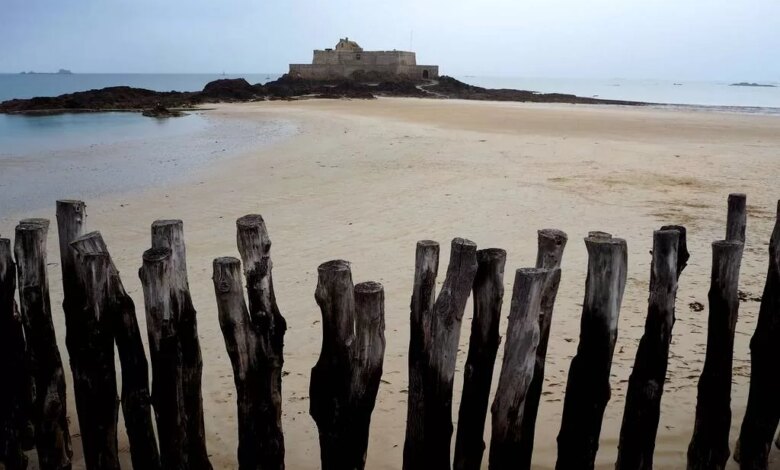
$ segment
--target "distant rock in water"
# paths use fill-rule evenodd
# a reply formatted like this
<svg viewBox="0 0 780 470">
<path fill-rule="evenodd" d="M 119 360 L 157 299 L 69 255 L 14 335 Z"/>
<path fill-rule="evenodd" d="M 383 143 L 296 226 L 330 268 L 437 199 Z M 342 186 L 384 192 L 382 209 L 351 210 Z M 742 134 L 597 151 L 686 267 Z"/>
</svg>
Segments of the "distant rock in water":
<svg viewBox="0 0 780 470">
<path fill-rule="evenodd" d="M 143 116 L 159 118 L 179 117 L 185 115 L 182 112 L 174 110 L 170 110 L 159 103 L 153 108 L 142 111 Z"/>
<path fill-rule="evenodd" d="M 744 82 L 740 82 L 738 83 L 734 83 L 729 86 L 751 87 L 776 87 L 776 85 L 768 84 L 764 84 Z"/>
</svg>

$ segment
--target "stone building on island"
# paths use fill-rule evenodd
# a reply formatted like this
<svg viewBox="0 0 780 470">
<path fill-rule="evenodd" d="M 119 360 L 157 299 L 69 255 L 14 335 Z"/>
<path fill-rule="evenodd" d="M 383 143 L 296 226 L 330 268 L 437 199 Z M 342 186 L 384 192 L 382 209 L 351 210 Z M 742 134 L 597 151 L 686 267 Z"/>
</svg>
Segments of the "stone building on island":
<svg viewBox="0 0 780 470">
<path fill-rule="evenodd" d="M 314 50 L 312 64 L 290 64 L 289 73 L 292 77 L 315 80 L 325 80 L 349 78 L 358 79 L 382 79 L 403 78 L 417 80 L 438 79 L 438 66 L 432 65 L 416 65 L 416 53 L 407 51 L 365 51 L 354 41 L 345 38 L 340 40 L 334 49 Z"/>
</svg>

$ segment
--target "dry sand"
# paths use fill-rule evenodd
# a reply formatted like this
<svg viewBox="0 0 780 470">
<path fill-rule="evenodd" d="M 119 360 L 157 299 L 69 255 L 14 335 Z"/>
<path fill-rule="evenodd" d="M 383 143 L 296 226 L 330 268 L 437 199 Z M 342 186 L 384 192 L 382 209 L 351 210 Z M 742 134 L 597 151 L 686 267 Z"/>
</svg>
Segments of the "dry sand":
<svg viewBox="0 0 780 470">
<path fill-rule="evenodd" d="M 235 395 L 231 369 L 218 323 L 211 276 L 211 261 L 216 256 L 236 255 L 234 219 L 248 213 L 262 213 L 273 241 L 274 276 L 279 305 L 288 322 L 285 353 L 284 416 L 288 469 L 318 469 L 317 429 L 308 413 L 308 375 L 318 356 L 321 336 L 320 314 L 313 297 L 318 263 L 339 257 L 351 261 L 355 281 L 382 281 L 386 290 L 387 347 L 383 380 L 373 417 L 367 468 L 400 469 L 405 427 L 409 307 L 416 240 L 433 238 L 442 244 L 440 284 L 449 255 L 449 241 L 456 236 L 468 237 L 481 246 L 507 249 L 505 312 L 508 308 L 514 269 L 535 263 L 536 229 L 551 227 L 565 230 L 571 237 L 563 259 L 563 276 L 553 321 L 534 457 L 534 467 L 553 468 L 567 371 L 576 348 L 587 257 L 582 239 L 589 230 L 605 230 L 628 240 L 629 270 L 613 367 L 613 395 L 606 412 L 597 462 L 600 469 L 614 466 L 626 384 L 645 319 L 652 231 L 667 223 L 685 224 L 689 231 L 690 262 L 680 281 L 677 315 L 656 451 L 656 468 L 683 468 L 693 423 L 697 380 L 704 360 L 707 311 L 693 312 L 689 302 L 707 303 L 712 241 L 724 237 L 726 196 L 730 192 L 747 192 L 749 216 L 740 287 L 750 297 L 761 296 L 766 271 L 768 239 L 774 222 L 780 171 L 780 117 L 640 108 L 510 104 L 406 99 L 383 99 L 372 101 L 315 101 L 222 105 L 213 113 L 229 119 L 289 119 L 299 124 L 301 134 L 284 142 L 193 172 L 183 183 L 133 194 L 116 195 L 88 201 L 88 228 L 102 231 L 136 305 L 143 305 L 137 273 L 141 253 L 149 246 L 149 223 L 158 218 L 184 219 L 192 291 L 197 309 L 204 362 L 203 391 L 208 445 L 215 468 L 234 468 L 236 448 Z M 737 435 L 746 401 L 749 370 L 749 344 L 759 303 L 741 302 L 734 361 L 732 446 Z M 60 349 L 66 357 L 56 234 L 53 229 L 49 240 L 50 282 Z M 464 320 L 454 399 L 454 417 L 457 413 L 471 312 L 469 302 Z M 49 210 L 2 220 L 0 233 L 9 236 L 17 217 L 53 216 L 54 200 Z M 78 435 L 72 396 L 70 392 L 71 431 Z M 144 313 L 139 309 L 139 320 L 145 330 Z M 80 440 L 73 445 L 80 456 Z"/>
</svg>

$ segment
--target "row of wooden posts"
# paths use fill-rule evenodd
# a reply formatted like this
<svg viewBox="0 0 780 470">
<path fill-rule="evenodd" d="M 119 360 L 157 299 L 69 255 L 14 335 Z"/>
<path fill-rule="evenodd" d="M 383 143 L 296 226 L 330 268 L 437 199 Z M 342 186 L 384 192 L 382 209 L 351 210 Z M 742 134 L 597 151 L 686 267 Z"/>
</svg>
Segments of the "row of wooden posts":
<svg viewBox="0 0 780 470">
<path fill-rule="evenodd" d="M 182 221 L 160 219 L 152 224 L 150 249 L 144 253 L 139 275 L 142 282 L 152 374 L 152 389 L 135 309 L 99 232 L 85 233 L 86 212 L 83 201 L 57 201 L 66 338 L 86 468 L 119 469 L 117 442 L 118 402 L 122 407 L 134 469 L 209 469 L 201 387 L 202 363 L 195 312 L 189 291 Z M 444 282 L 436 295 L 440 244 L 430 240 L 417 243 L 410 323 L 408 410 L 403 462 L 404 470 L 481 469 L 485 447 L 483 436 L 499 336 L 506 251 L 499 249 L 478 249 L 472 241 L 455 238 Z M 3 378 L 0 387 L 0 459 L 8 470 L 27 468 L 26 450 L 36 448 L 41 470 L 71 468 L 72 448 L 67 417 L 65 376 L 53 325 L 48 288 L 46 246 L 48 219 L 25 219 L 16 228 L 14 243 L 0 238 L 0 342 Z M 285 442 L 281 425 L 283 345 L 286 323 L 277 305 L 272 279 L 271 244 L 262 216 L 248 215 L 237 220 L 237 246 L 241 259 L 226 257 L 213 260 L 213 278 L 220 324 L 233 369 L 238 413 L 238 464 L 240 469 L 284 469 Z M 318 429 L 323 470 L 364 469 L 371 417 L 380 383 L 384 352 L 384 290 L 377 281 L 353 285 L 349 262 L 334 259 L 319 266 L 315 297 L 322 314 L 323 338 L 320 356 L 310 375 L 310 412 Z M 498 385 L 492 405 L 492 431 L 487 460 L 491 469 L 530 469 L 551 323 L 567 236 L 561 230 L 539 230 L 536 267 L 516 270 Z M 584 239 L 589 256 L 578 349 L 570 365 L 558 444 L 557 470 L 594 468 L 604 410 L 610 398 L 610 372 L 627 269 L 627 242 L 603 232 L 592 232 Z M 688 469 L 723 469 L 728 459 L 733 344 L 739 304 L 738 279 L 746 226 L 745 195 L 733 194 L 729 196 L 726 238 L 713 244 L 706 359 L 699 383 L 693 436 L 688 451 Z M 678 280 L 689 258 L 684 226 L 666 226 L 654 232 L 648 315 L 628 385 L 616 469 L 651 469 L 673 324 Z M 769 269 L 751 349 L 752 362 L 750 392 L 738 446 L 741 469 L 766 469 L 771 444 L 780 416 L 780 216 L 769 243 Z M 451 457 L 453 379 L 464 308 L 472 291 L 474 308 L 453 461 Z M 114 344 L 121 364 L 121 400 L 117 400 Z"/>
</svg>

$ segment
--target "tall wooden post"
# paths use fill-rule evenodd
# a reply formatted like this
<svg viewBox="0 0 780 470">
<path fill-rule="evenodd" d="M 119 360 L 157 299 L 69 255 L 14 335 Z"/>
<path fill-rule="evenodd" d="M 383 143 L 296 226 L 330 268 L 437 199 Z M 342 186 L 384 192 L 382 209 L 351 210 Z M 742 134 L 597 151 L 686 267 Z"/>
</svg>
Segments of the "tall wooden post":
<svg viewBox="0 0 780 470">
<path fill-rule="evenodd" d="M 237 245 L 244 263 L 244 272 L 247 279 L 248 309 L 244 297 L 241 276 L 241 261 L 231 257 L 214 259 L 214 284 L 217 297 L 220 324 L 233 368 L 237 395 L 239 430 L 238 460 L 240 469 L 284 469 L 285 448 L 281 422 L 281 396 L 283 357 L 283 340 L 287 325 L 277 305 L 272 280 L 271 242 L 261 215 L 247 215 L 237 220 Z"/>
<path fill-rule="evenodd" d="M 243 263 L 248 301 L 248 312 L 251 320 L 252 332 L 257 342 L 257 356 L 260 368 L 258 372 L 263 381 L 257 392 L 261 395 L 254 398 L 262 404 L 257 410 L 261 415 L 255 417 L 265 423 L 264 427 L 258 429 L 258 453 L 262 468 L 283 468 L 285 451 L 284 438 L 281 421 L 282 409 L 282 380 L 284 335 L 288 326 L 277 305 L 273 284 L 271 251 L 271 241 L 262 216 L 257 214 L 251 214 L 237 219 L 237 246 Z"/>
<path fill-rule="evenodd" d="M 538 231 L 538 247 L 536 263 L 536 268 L 541 268 L 549 270 L 542 293 L 540 312 L 538 320 L 540 337 L 537 349 L 533 377 L 524 402 L 522 417 L 522 428 L 520 435 L 518 462 L 517 468 L 524 469 L 530 469 L 532 460 L 536 421 L 544 380 L 546 358 L 553 312 L 559 286 L 561 274 L 554 271 L 560 267 L 563 254 L 568 238 L 565 232 L 554 229 L 544 229 Z"/>
<path fill-rule="evenodd" d="M 182 391 L 181 404 L 184 417 L 185 448 L 181 451 L 186 454 L 188 467 L 193 470 L 211 470 L 212 466 L 209 460 L 206 441 L 202 399 L 202 357 L 198 334 L 196 311 L 193 305 L 188 282 L 183 225 L 182 220 L 157 220 L 152 224 L 151 231 L 152 249 L 171 249 L 168 273 L 170 280 L 167 284 L 171 305 L 170 324 L 171 332 L 179 360 L 177 368 Z M 174 345 L 166 343 L 164 350 L 166 355 L 173 351 Z"/>
<path fill-rule="evenodd" d="M 371 417 L 374 408 L 383 370 L 383 364 L 386 342 L 384 334 L 385 327 L 384 306 L 384 290 L 382 284 L 371 281 L 356 284 L 354 288 L 356 314 L 355 319 L 355 339 L 351 350 L 353 368 L 350 394 L 354 416 L 353 420 L 354 450 L 355 469 L 364 470 L 366 461 Z"/>
<path fill-rule="evenodd" d="M 176 307 L 171 285 L 173 275 L 171 265 L 171 250 L 167 248 L 153 248 L 143 253 L 143 264 L 139 271 L 144 297 L 152 374 L 152 392 L 151 397 L 157 424 L 160 450 L 161 466 L 166 469 L 190 469 L 187 424 L 188 418 L 184 401 L 183 369 L 182 371 L 183 353 L 178 338 Z"/>
<path fill-rule="evenodd" d="M 725 240 L 730 241 L 737 241 L 745 243 L 746 233 L 746 222 L 747 218 L 746 201 L 746 195 L 741 193 L 733 193 L 728 196 L 727 220 L 726 235 Z"/>
<path fill-rule="evenodd" d="M 414 465 L 421 466 L 421 459 L 425 451 L 423 447 L 425 432 L 425 423 L 423 419 L 423 390 L 424 360 L 423 352 L 425 337 L 423 326 L 423 319 L 431 316 L 436 298 L 435 294 L 436 280 L 438 269 L 440 248 L 437 242 L 429 240 L 417 241 L 415 259 L 415 267 L 410 312 L 410 339 L 408 365 L 409 370 L 406 433 L 404 448 L 403 461 L 404 470 L 410 470 Z"/>
<path fill-rule="evenodd" d="M 660 404 L 664 388 L 672 329 L 675 319 L 675 305 L 678 280 L 681 273 L 678 258 L 688 258 L 684 228 L 654 231 L 651 267 L 649 305 L 644 334 L 640 341 L 631 375 L 629 381 L 618 450 L 617 469 L 633 470 L 652 469 L 655 441 L 660 414 Z"/>
<path fill-rule="evenodd" d="M 384 333 L 384 293 L 381 284 L 374 282 L 361 283 L 353 287 L 349 262 L 342 260 L 333 260 L 320 265 L 318 269 L 318 281 L 315 298 L 322 312 L 323 338 L 320 356 L 312 371 L 310 387 L 310 413 L 318 427 L 323 470 L 364 470 L 368 442 L 370 418 L 373 410 L 381 376 L 385 344 Z"/>
<path fill-rule="evenodd" d="M 67 414 L 66 386 L 61 358 L 57 344 L 51 313 L 47 272 L 46 241 L 49 226 L 48 221 L 27 219 L 17 226 L 14 250 L 17 265 L 21 314 L 25 322 L 25 334 L 36 393 L 33 414 L 36 447 L 41 470 L 59 470 L 71 468 L 72 446 L 68 427 Z"/>
<path fill-rule="evenodd" d="M 780 420 L 780 376 L 777 372 L 777 359 L 780 355 L 780 200 L 778 202 L 776 223 L 769 244 L 769 265 L 755 332 L 750 342 L 751 356 L 751 375 L 749 396 L 739 439 L 740 447 L 740 465 L 743 470 L 765 470 L 768 466 L 768 458 L 774 434 Z"/>
<path fill-rule="evenodd" d="M 30 406 L 32 401 L 29 371 L 27 365 L 27 348 L 24 335 L 22 319 L 15 300 L 16 280 L 16 265 L 13 261 L 11 243 L 9 239 L 0 238 L 0 358 L 0 376 L 4 378 L 5 385 L 0 386 L 0 460 L 7 470 L 24 470 L 27 466 L 27 458 L 23 451 L 29 449 L 33 435 L 29 433 Z"/>
<path fill-rule="evenodd" d="M 59 240 L 60 264 L 62 273 L 63 293 L 63 308 L 66 324 L 66 344 L 70 352 L 72 347 L 70 337 L 72 329 L 70 324 L 80 313 L 86 301 L 82 288 L 78 283 L 78 274 L 75 257 L 75 252 L 70 248 L 70 243 L 83 234 L 86 224 L 86 206 L 84 202 L 73 200 L 57 200 L 56 205 L 56 212 Z M 78 346 L 79 340 L 74 340 L 75 346 Z"/>
<path fill-rule="evenodd" d="M 503 361 L 498 386 L 492 408 L 492 431 L 489 466 L 490 470 L 515 469 L 522 455 L 522 428 L 525 399 L 533 377 L 536 360 L 536 351 L 539 341 L 539 321 L 543 291 L 548 278 L 549 270 L 538 268 L 528 268 L 516 270 L 514 287 L 504 350 Z M 560 277 L 560 269 L 556 268 L 552 272 L 553 276 Z"/>
<path fill-rule="evenodd" d="M 407 422 L 407 446 L 411 446 L 409 452 L 405 449 L 404 470 L 424 469 L 425 470 L 451 469 L 450 459 L 452 428 L 452 392 L 460 329 L 465 306 L 477 271 L 476 244 L 469 240 L 457 238 L 452 241 L 450 259 L 446 277 L 442 288 L 430 314 L 422 319 L 423 330 L 422 369 L 422 404 L 421 408 L 424 432 L 420 434 L 411 434 Z M 413 431 L 420 428 L 413 424 Z M 410 380 L 410 387 L 414 384 Z"/>
<path fill-rule="evenodd" d="M 352 378 L 350 345 L 354 340 L 354 330 L 355 311 L 354 290 L 349 263 L 343 260 L 335 260 L 320 265 L 318 269 L 318 281 L 315 297 L 322 313 L 323 340 L 319 358 L 311 373 L 310 392 L 310 413 L 318 427 L 323 470 L 353 469 L 355 462 L 350 460 L 349 438 L 350 426 L 349 406 L 351 382 Z"/>
<path fill-rule="evenodd" d="M 71 358 L 76 396 L 77 410 L 86 466 L 89 469 L 119 469 L 117 434 L 118 403 L 114 351 L 113 320 L 110 314 L 111 293 L 109 284 L 110 260 L 107 253 L 91 253 L 78 257 L 74 266 L 77 283 L 83 288 L 85 302 L 76 318 L 70 320 Z"/>
<path fill-rule="evenodd" d="M 148 372 L 148 366 L 136 318 L 134 302 L 124 289 L 119 273 L 109 255 L 108 262 L 109 310 L 105 313 L 111 317 L 113 331 L 121 366 L 122 385 L 121 402 L 130 448 L 131 459 L 134 468 L 160 469 L 159 453 L 152 422 Z M 109 253 L 100 232 L 91 232 L 75 239 L 71 244 L 77 258 L 92 254 Z"/>
<path fill-rule="evenodd" d="M 589 256 L 578 349 L 569 370 L 560 432 L 558 436 L 558 458 L 555 469 L 592 469 L 598 448 L 603 415 L 611 393 L 609 380 L 612 360 L 617 334 L 619 314 L 626 281 L 627 255 L 626 241 L 601 232 L 591 232 L 585 241 Z"/>
<path fill-rule="evenodd" d="M 473 286 L 473 302 L 474 306 L 468 354 L 465 368 L 463 389 L 459 413 L 454 462 L 453 466 L 455 470 L 480 470 L 485 445 L 483 438 L 489 396 L 492 383 L 494 365 L 500 340 L 499 327 L 504 290 L 503 282 L 506 251 L 498 248 L 477 250 L 478 267 Z"/>
<path fill-rule="evenodd" d="M 743 242 L 723 240 L 712 243 L 713 253 L 711 287 L 708 295 L 709 307 L 707 347 L 704 367 L 699 381 L 695 421 L 693 435 L 688 450 L 688 470 L 711 469 L 724 469 L 730 453 L 728 442 L 731 419 L 731 386 L 734 337 L 739 308 L 738 289 L 739 273 L 743 249 Z"/>
</svg>

